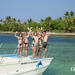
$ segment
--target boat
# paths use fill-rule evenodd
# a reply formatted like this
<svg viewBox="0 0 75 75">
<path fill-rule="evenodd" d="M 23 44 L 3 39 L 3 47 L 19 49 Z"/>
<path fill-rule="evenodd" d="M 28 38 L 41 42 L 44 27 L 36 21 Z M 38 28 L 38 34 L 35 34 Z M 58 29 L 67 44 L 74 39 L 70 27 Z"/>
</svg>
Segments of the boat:
<svg viewBox="0 0 75 75">
<path fill-rule="evenodd" d="M 25 57 L 21 56 L 23 57 L 16 57 L 12 56 L 14 57 L 6 56 L 1 56 L 0 54 L 0 75 L 42 75 L 42 74 L 47 68 L 50 64 L 53 58 L 39 58 L 35 59 L 31 56 Z"/>
</svg>

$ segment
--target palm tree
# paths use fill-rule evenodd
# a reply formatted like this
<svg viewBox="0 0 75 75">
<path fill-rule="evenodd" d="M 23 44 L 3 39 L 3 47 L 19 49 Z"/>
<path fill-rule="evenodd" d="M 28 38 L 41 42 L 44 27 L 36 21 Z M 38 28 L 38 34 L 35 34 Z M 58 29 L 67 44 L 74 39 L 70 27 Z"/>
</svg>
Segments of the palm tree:
<svg viewBox="0 0 75 75">
<path fill-rule="evenodd" d="M 62 17 L 58 17 L 60 18 L 57 18 L 57 21 L 58 23 L 62 21 Z"/>
<path fill-rule="evenodd" d="M 28 23 L 29 23 L 33 22 L 32 19 L 28 19 Z"/>
<path fill-rule="evenodd" d="M 12 22 L 15 24 L 16 23 L 16 19 L 14 18 L 12 18 Z"/>
<path fill-rule="evenodd" d="M 9 16 L 7 16 L 5 22 L 6 20 L 6 24 L 10 24 L 11 22 L 11 17 Z"/>
<path fill-rule="evenodd" d="M 44 22 L 44 19 L 42 19 L 41 18 L 40 23 Z"/>
<path fill-rule="evenodd" d="M 46 17 L 45 20 L 46 21 L 48 22 L 52 20 L 50 16 L 48 17 Z"/>
<path fill-rule="evenodd" d="M 74 17 L 74 12 L 72 10 L 70 13 L 71 18 L 73 15 Z"/>
<path fill-rule="evenodd" d="M 2 24 L 3 20 L 1 18 L 0 20 L 0 24 Z"/>
<path fill-rule="evenodd" d="M 51 23 L 50 25 L 51 20 L 52 20 L 50 16 L 48 17 L 46 17 L 44 22 L 45 30 L 49 30 L 50 28 Z"/>
<path fill-rule="evenodd" d="M 20 26 L 21 23 L 20 18 L 19 20 L 18 18 L 17 22 Z"/>
<path fill-rule="evenodd" d="M 24 21 L 24 25 L 28 24 L 26 23 L 28 22 Z"/>
<path fill-rule="evenodd" d="M 23 23 L 25 29 L 27 26 L 27 22 L 24 21 L 24 25 Z"/>
<path fill-rule="evenodd" d="M 67 10 L 64 15 L 67 17 L 69 16 L 69 12 Z"/>
<path fill-rule="evenodd" d="M 74 12 L 72 11 L 70 11 L 70 20 L 72 26 L 74 23 Z"/>
<path fill-rule="evenodd" d="M 0 20 L 0 30 L 2 30 L 2 24 L 3 20 L 1 18 Z"/>
</svg>

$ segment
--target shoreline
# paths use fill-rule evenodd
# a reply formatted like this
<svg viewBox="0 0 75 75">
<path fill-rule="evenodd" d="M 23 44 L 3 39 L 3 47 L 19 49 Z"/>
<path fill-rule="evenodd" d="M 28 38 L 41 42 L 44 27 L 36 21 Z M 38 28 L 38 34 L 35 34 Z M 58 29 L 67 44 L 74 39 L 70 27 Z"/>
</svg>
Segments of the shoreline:
<svg viewBox="0 0 75 75">
<path fill-rule="evenodd" d="M 14 34 L 16 32 L 4 32 L 0 31 L 0 34 Z"/>
<path fill-rule="evenodd" d="M 71 36 L 69 35 L 75 36 L 75 33 L 59 33 L 51 32 L 47 32 L 48 35 L 68 35 Z M 0 30 L 0 34 L 14 34 L 16 32 L 1 32 Z"/>
<path fill-rule="evenodd" d="M 75 36 L 75 33 L 59 33 L 51 32 L 46 33 L 49 35 L 56 35 L 67 36 Z"/>
</svg>

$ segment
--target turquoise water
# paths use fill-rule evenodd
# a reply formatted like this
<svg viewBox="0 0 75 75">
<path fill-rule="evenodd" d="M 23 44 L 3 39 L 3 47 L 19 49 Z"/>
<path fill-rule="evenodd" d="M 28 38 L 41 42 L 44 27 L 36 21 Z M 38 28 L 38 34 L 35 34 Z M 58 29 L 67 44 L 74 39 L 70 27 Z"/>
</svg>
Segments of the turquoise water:
<svg viewBox="0 0 75 75">
<path fill-rule="evenodd" d="M 44 75 L 75 75 L 75 36 L 52 36 L 48 38 L 48 43 L 46 55 L 48 57 L 54 57 L 53 61 L 52 62 L 43 74 Z M 4 34 L 0 34 L 0 54 L 16 54 L 17 50 L 17 39 L 12 35 Z M 32 54 L 30 44 L 28 50 L 28 55 L 31 55 Z M 31 45 L 31 40 L 33 39 L 29 38 L 30 43 Z M 42 55 L 42 48 L 41 50 L 41 57 Z"/>
</svg>

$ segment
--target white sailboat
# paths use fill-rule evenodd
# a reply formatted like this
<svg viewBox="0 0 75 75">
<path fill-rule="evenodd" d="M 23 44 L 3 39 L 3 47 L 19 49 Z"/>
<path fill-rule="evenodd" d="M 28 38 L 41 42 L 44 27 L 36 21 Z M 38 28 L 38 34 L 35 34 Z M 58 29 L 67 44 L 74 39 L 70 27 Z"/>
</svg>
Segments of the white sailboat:
<svg viewBox="0 0 75 75">
<path fill-rule="evenodd" d="M 43 58 L 41 59 L 39 58 L 35 59 L 31 57 L 33 56 L 23 57 L 19 57 L 21 58 L 17 57 L 19 58 L 15 57 L 17 58 L 13 57 L 2 57 L 1 55 L 0 60 L 0 75 L 42 75 L 42 74 L 47 68 L 51 62 L 53 58 Z"/>
</svg>

